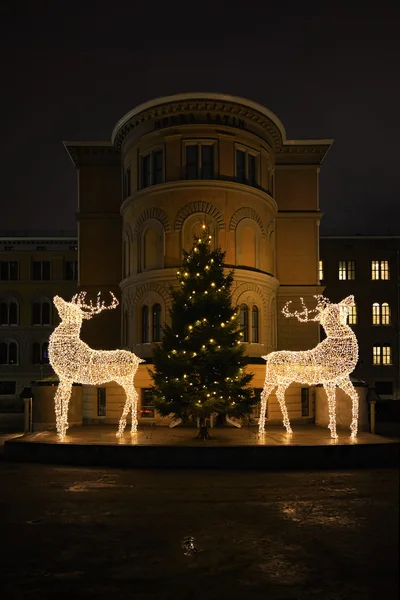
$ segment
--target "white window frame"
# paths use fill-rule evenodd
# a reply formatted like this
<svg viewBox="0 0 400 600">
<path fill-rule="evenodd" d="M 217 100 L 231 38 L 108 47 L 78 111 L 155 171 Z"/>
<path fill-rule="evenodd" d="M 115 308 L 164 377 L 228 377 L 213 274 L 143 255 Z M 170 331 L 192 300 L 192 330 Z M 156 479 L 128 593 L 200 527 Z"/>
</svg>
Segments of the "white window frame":
<svg viewBox="0 0 400 600">
<path fill-rule="evenodd" d="M 196 180 L 202 180 L 202 159 L 201 146 L 213 146 L 213 178 L 214 180 L 218 172 L 218 162 L 217 151 L 218 145 L 216 139 L 208 138 L 196 138 L 192 139 L 186 139 L 182 141 L 182 164 L 184 176 L 184 179 L 187 180 L 187 173 L 186 150 L 188 146 L 198 146 L 197 167 L 197 176 Z"/>
</svg>

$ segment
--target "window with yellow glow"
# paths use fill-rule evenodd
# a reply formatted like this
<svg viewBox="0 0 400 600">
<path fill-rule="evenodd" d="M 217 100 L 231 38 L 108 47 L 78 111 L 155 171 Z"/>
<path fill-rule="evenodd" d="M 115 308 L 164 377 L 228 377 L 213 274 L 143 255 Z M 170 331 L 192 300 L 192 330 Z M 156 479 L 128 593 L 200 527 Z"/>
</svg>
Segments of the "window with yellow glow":
<svg viewBox="0 0 400 600">
<path fill-rule="evenodd" d="M 319 260 L 319 281 L 323 281 L 324 277 L 323 266 L 323 261 L 321 260 Z"/>
<path fill-rule="evenodd" d="M 371 263 L 371 274 L 372 280 L 389 280 L 390 276 L 389 261 L 385 260 L 373 260 Z"/>
<path fill-rule="evenodd" d="M 385 302 L 386 303 L 382 303 L 381 308 L 381 321 L 382 325 L 390 325 L 391 319 L 390 309 L 389 304 Z"/>
<path fill-rule="evenodd" d="M 392 350 L 390 345 L 386 344 L 384 345 L 378 344 L 373 346 L 373 365 L 379 365 L 388 366 L 392 365 Z"/>
<path fill-rule="evenodd" d="M 373 303 L 372 308 L 372 321 L 373 325 L 380 325 L 380 307 L 379 303 Z"/>
<path fill-rule="evenodd" d="M 357 306 L 355 305 L 349 308 L 348 320 L 348 324 L 351 325 L 356 325 L 358 321 L 357 308 Z"/>
<path fill-rule="evenodd" d="M 355 278 L 355 261 L 339 261 L 339 280 L 354 280 Z"/>
</svg>

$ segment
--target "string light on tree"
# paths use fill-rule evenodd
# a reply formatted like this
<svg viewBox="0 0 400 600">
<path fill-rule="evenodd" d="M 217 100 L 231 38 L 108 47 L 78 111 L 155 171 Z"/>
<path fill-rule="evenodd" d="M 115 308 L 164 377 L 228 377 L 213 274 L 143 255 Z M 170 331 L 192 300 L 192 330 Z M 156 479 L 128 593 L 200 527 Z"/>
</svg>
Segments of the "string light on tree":
<svg viewBox="0 0 400 600">
<path fill-rule="evenodd" d="M 67 302 L 57 295 L 53 300 L 59 314 L 61 322 L 51 335 L 49 341 L 49 362 L 60 379 L 55 398 L 56 426 L 59 437 L 64 440 L 68 426 L 68 407 L 73 383 L 92 385 L 99 385 L 111 381 L 115 381 L 124 388 L 126 395 L 126 400 L 116 436 L 121 436 L 124 431 L 129 410 L 132 414 L 132 421 L 131 432 L 135 433 L 137 429 L 137 405 L 138 395 L 134 387 L 134 377 L 142 360 L 133 353 L 123 350 L 104 351 L 92 349 L 80 339 L 81 327 L 84 319 L 89 319 L 105 310 L 115 309 L 118 304 L 116 297 L 110 292 L 112 299 L 111 305 L 106 306 L 104 301 L 100 301 L 100 293 L 98 294 L 96 304 L 85 302 L 86 292 L 82 292 L 73 296 L 72 300 Z"/>
<path fill-rule="evenodd" d="M 308 385 L 315 385 L 322 384 L 327 394 L 329 411 L 329 427 L 332 438 L 337 439 L 336 426 L 336 387 L 341 388 L 352 400 L 351 438 L 356 438 L 358 427 L 358 410 L 359 398 L 349 376 L 356 366 L 358 358 L 358 344 L 356 336 L 348 324 L 347 320 L 351 307 L 355 305 L 353 296 L 349 296 L 337 304 L 331 304 L 329 300 L 321 296 L 315 296 L 318 305 L 312 310 L 307 309 L 301 297 L 302 310 L 290 312 L 289 308 L 290 302 L 286 304 L 282 311 L 286 317 L 295 317 L 301 322 L 317 321 L 323 327 L 327 337 L 313 349 L 304 351 L 278 351 L 262 357 L 267 361 L 265 382 L 261 397 L 261 409 L 259 423 L 259 434 L 265 433 L 265 417 L 268 397 L 276 387 L 276 394 L 283 416 L 283 422 L 288 434 L 292 432 L 285 402 L 285 392 L 291 383 L 295 382 Z"/>
</svg>

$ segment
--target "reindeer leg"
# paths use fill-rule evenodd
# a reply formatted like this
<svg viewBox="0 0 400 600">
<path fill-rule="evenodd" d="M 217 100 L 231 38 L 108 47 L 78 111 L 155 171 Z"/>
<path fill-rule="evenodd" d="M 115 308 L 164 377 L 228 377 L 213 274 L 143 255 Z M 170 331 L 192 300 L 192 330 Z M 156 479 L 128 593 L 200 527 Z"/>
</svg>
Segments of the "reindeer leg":
<svg viewBox="0 0 400 600">
<path fill-rule="evenodd" d="M 278 386 L 276 393 L 277 398 L 279 402 L 283 418 L 283 423 L 285 427 L 288 434 L 292 434 L 293 433 L 291 428 L 285 401 L 285 392 L 288 386 L 284 384 Z"/>
<path fill-rule="evenodd" d="M 336 385 L 332 383 L 325 383 L 324 388 L 327 395 L 328 400 L 329 414 L 329 423 L 328 427 L 331 432 L 331 438 L 336 439 L 338 438 L 336 431 Z"/>
<path fill-rule="evenodd" d="M 267 404 L 269 396 L 274 389 L 275 385 L 268 384 L 270 385 L 265 385 L 261 394 L 261 402 L 259 422 L 259 435 L 265 434 L 265 424 Z"/>
<path fill-rule="evenodd" d="M 138 394 L 132 384 L 133 391 L 132 389 L 132 398 L 131 405 L 132 413 L 131 434 L 133 434 L 137 433 L 138 423 L 137 415 L 138 399 Z"/>
<path fill-rule="evenodd" d="M 351 433 L 351 438 L 354 439 L 357 437 L 358 425 L 358 417 L 359 397 L 357 392 L 349 378 L 347 378 L 339 383 L 339 387 L 352 399 L 352 419 L 350 427 Z"/>
<path fill-rule="evenodd" d="M 72 382 L 68 380 L 60 380 L 55 397 L 56 426 L 58 435 L 61 439 L 65 439 L 67 428 L 68 430 L 68 409 L 69 401 L 71 394 L 72 386 Z"/>
<path fill-rule="evenodd" d="M 131 397 L 130 397 L 128 384 L 123 380 L 117 380 L 117 383 L 124 389 L 126 396 L 125 402 L 122 415 L 120 419 L 119 424 L 118 430 L 116 436 L 118 437 L 122 437 L 124 433 L 126 425 L 127 416 L 129 412 L 131 405 Z"/>
</svg>

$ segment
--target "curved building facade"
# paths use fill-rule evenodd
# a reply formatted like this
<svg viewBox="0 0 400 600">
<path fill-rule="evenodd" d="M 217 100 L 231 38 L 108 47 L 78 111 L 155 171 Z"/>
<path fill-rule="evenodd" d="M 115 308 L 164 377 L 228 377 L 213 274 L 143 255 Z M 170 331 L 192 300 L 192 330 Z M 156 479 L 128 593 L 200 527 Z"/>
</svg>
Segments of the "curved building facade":
<svg viewBox="0 0 400 600">
<path fill-rule="evenodd" d="M 255 390 L 261 390 L 264 381 L 265 363 L 260 357 L 278 348 L 307 349 L 319 342 L 316 325 L 290 322 L 281 317 L 280 307 L 288 300 L 302 297 L 311 304 L 313 295 L 321 292 L 318 269 L 319 260 L 318 233 L 320 217 L 318 191 L 319 168 L 332 140 L 287 140 L 283 124 L 271 111 L 249 100 L 218 94 L 194 93 L 160 98 L 138 106 L 121 118 L 114 128 L 111 142 L 69 142 L 64 144 L 79 170 L 79 286 L 90 293 L 111 290 L 121 299 L 119 314 L 102 315 L 103 322 L 92 322 L 84 334 L 87 341 L 96 347 L 127 347 L 147 361 L 139 370 L 136 380 L 141 399 L 141 419 L 159 420 L 151 406 L 150 375 L 152 348 L 161 340 L 161 327 L 168 319 L 170 285 L 176 285 L 176 269 L 182 262 L 182 248 L 189 249 L 204 223 L 213 233 L 213 243 L 226 252 L 226 266 L 234 268 L 233 302 L 240 307 L 246 350 L 251 359 Z M 105 392 L 87 388 L 84 398 L 84 417 L 88 420 L 117 421 L 121 397 L 116 385 L 108 385 Z M 312 397 L 294 387 L 288 402 L 292 418 L 313 418 Z M 271 423 L 280 418 L 278 406 L 272 399 L 269 412 Z M 106 395 L 105 408 L 99 409 L 98 398 Z M 304 409 L 304 396 L 308 396 L 308 410 Z"/>
</svg>

